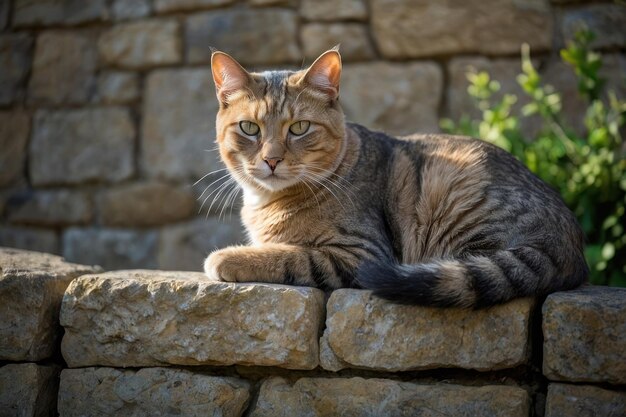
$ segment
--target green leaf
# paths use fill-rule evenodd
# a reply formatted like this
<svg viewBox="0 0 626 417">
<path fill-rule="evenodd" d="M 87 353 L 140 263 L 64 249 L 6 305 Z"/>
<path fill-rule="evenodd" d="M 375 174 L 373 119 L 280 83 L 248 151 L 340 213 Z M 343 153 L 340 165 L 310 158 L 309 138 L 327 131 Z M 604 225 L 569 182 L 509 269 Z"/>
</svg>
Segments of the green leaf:
<svg viewBox="0 0 626 417">
<path fill-rule="evenodd" d="M 601 251 L 602 257 L 603 259 L 608 260 L 612 259 L 615 254 L 615 247 L 612 242 L 606 242 L 602 248 L 602 253 Z"/>
</svg>

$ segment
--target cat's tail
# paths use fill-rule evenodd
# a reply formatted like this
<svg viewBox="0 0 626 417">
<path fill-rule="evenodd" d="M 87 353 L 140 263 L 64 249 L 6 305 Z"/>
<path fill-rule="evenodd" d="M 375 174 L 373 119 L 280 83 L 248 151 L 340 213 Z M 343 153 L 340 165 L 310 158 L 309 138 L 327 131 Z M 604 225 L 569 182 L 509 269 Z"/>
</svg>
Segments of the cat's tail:
<svg viewBox="0 0 626 417">
<path fill-rule="evenodd" d="M 413 265 L 405 265 L 381 262 L 367 262 L 361 265 L 357 272 L 357 284 L 363 288 L 373 290 L 375 295 L 400 303 L 442 307 L 451 306 L 480 308 L 505 302 L 513 298 L 527 296 L 542 296 L 555 291 L 575 288 L 587 280 L 588 268 L 581 253 L 573 253 L 569 258 L 573 260 L 568 264 L 555 265 L 554 260 L 544 252 L 531 247 L 520 247 L 513 249 L 497 251 L 487 256 L 470 256 L 460 259 L 444 259 Z"/>
</svg>

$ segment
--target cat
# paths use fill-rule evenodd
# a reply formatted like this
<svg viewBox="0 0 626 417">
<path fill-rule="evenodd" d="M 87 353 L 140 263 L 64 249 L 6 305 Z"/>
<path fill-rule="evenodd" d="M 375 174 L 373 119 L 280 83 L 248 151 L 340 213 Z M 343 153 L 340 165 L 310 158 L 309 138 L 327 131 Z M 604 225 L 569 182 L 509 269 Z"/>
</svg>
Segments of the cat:
<svg viewBox="0 0 626 417">
<path fill-rule="evenodd" d="M 477 139 L 439 134 L 427 134 L 396 138 L 344 121 L 339 95 L 342 62 L 337 47 L 324 53 L 306 70 L 250 73 L 228 54 L 215 50 L 210 61 L 219 104 L 216 125 L 217 142 L 221 158 L 243 191 L 242 219 L 251 245 L 229 247 L 210 253 L 203 265 L 208 279 L 231 282 L 263 282 L 316 287 L 328 291 L 344 287 L 371 289 L 377 296 L 400 303 L 446 307 L 482 308 L 524 296 L 542 296 L 555 291 L 574 288 L 585 282 L 589 271 L 583 255 L 584 238 L 576 219 L 556 193 L 507 152 Z"/>
</svg>

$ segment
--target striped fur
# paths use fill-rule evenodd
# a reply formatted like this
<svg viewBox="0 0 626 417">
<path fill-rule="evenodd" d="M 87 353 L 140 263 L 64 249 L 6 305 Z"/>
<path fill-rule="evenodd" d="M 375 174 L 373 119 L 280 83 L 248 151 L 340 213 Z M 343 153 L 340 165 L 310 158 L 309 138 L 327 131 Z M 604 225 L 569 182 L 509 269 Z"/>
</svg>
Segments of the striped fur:
<svg viewBox="0 0 626 417">
<path fill-rule="evenodd" d="M 223 161 L 245 193 L 241 216 L 248 233 L 250 246 L 230 247 L 211 253 L 204 264 L 208 278 L 226 281 L 256 281 L 313 286 L 328 290 L 345 287 L 370 288 L 378 295 L 402 303 L 442 306 L 484 307 L 522 296 L 541 296 L 554 291 L 576 287 L 586 280 L 588 271 L 583 255 L 583 237 L 576 220 L 557 194 L 506 152 L 479 140 L 443 135 L 418 135 L 398 139 L 346 122 L 338 100 L 340 61 L 337 51 L 328 51 L 307 70 L 248 73 L 224 53 L 214 54 L 213 69 L 221 105 L 217 120 L 217 140 Z M 261 126 L 257 138 L 246 137 L 237 126 L 246 119 Z M 290 134 L 289 125 L 302 119 L 311 123 L 310 132 L 300 137 Z M 233 91 L 219 91 L 222 78 L 228 79 L 226 86 L 245 85 Z M 266 158 L 281 160 L 271 173 Z"/>
</svg>

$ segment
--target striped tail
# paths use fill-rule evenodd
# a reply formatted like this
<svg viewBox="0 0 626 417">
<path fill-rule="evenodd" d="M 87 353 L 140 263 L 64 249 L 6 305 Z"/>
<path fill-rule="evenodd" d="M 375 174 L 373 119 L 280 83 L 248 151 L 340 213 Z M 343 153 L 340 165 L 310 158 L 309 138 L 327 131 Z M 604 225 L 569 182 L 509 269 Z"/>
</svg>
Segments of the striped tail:
<svg viewBox="0 0 626 417">
<path fill-rule="evenodd" d="M 451 306 L 480 308 L 502 303 L 517 297 L 532 296 L 543 296 L 555 291 L 575 288 L 587 280 L 588 268 L 581 253 L 572 253 L 570 257 L 572 261 L 564 265 L 559 265 L 546 252 L 530 247 L 519 247 L 513 249 L 497 251 L 489 255 L 468 256 L 461 259 L 444 259 L 413 265 L 404 265 L 368 261 L 360 266 L 357 272 L 357 284 L 363 288 L 373 290 L 375 295 L 399 303 L 446 307 Z"/>
</svg>

